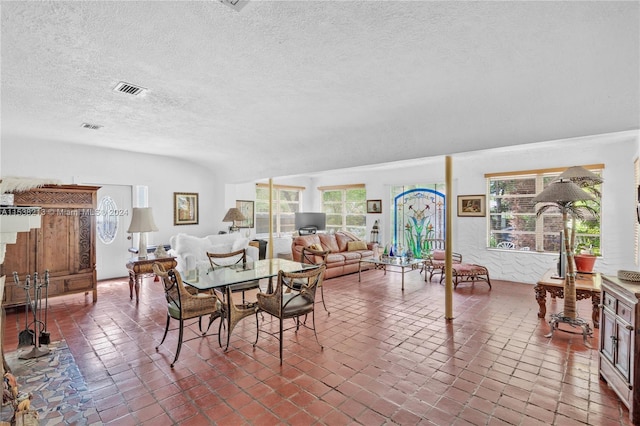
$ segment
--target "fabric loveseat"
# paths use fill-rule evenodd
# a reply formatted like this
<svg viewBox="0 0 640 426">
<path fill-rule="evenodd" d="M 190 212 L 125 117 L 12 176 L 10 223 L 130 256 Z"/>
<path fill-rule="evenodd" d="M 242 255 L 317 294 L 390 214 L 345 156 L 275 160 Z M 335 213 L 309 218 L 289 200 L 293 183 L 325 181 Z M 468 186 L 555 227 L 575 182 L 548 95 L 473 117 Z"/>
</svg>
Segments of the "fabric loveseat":
<svg viewBox="0 0 640 426">
<path fill-rule="evenodd" d="M 177 263 L 177 268 L 182 272 L 192 271 L 196 269 L 207 269 L 211 266 L 206 253 L 227 253 L 245 248 L 246 249 L 247 261 L 252 262 L 259 259 L 259 249 L 249 245 L 249 239 L 244 237 L 239 233 L 209 235 L 204 237 L 198 237 L 182 233 L 170 237 L 170 243 L 171 247 L 169 254 L 176 257 Z M 236 260 L 230 258 L 230 262 Z"/>
<path fill-rule="evenodd" d="M 351 273 L 358 272 L 360 260 L 370 258 L 377 256 L 378 248 L 378 243 L 368 243 L 348 233 L 344 233 L 339 231 L 334 234 L 317 234 L 298 236 L 293 238 L 292 243 L 292 258 L 296 261 L 302 261 L 302 248 L 317 245 L 323 250 L 331 250 L 327 256 L 326 263 L 325 279 L 331 278 Z"/>
</svg>

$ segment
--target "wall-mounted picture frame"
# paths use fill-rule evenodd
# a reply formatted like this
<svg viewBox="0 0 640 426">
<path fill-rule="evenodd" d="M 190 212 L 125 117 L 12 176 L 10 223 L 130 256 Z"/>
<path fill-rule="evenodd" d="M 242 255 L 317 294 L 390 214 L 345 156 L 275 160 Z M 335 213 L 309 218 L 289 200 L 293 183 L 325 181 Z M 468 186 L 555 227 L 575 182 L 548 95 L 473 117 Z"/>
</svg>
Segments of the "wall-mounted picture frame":
<svg viewBox="0 0 640 426">
<path fill-rule="evenodd" d="M 199 205 L 198 193 L 174 192 L 174 225 L 193 225 L 199 223 Z"/>
<path fill-rule="evenodd" d="M 238 228 L 254 228 L 254 201 L 244 200 L 236 200 L 236 206 L 244 216 L 246 220 L 240 221 L 236 221 L 235 223 Z"/>
<path fill-rule="evenodd" d="M 462 217 L 484 217 L 486 214 L 486 195 L 461 195 L 456 199 L 458 200 L 457 207 L 457 216 Z"/>
<path fill-rule="evenodd" d="M 369 214 L 382 213 L 382 207 L 381 200 L 367 200 L 367 213 Z"/>
</svg>

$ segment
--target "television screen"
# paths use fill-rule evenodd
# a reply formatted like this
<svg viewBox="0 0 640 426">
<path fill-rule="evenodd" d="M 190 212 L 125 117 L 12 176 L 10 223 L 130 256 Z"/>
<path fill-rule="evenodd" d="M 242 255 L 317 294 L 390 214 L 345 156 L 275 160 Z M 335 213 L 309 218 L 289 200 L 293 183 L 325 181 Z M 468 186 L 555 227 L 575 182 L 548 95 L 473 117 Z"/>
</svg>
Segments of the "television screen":
<svg viewBox="0 0 640 426">
<path fill-rule="evenodd" d="M 295 212 L 295 230 L 305 229 L 326 230 L 326 214 L 317 212 Z"/>
</svg>

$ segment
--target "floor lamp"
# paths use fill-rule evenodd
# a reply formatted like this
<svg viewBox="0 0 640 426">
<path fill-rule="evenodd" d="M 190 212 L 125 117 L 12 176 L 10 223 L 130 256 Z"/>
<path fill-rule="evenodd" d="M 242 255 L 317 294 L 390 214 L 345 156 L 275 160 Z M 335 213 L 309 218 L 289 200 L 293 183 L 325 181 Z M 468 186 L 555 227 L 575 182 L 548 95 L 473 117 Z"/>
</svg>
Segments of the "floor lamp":
<svg viewBox="0 0 640 426">
<path fill-rule="evenodd" d="M 569 233 L 569 221 L 580 215 L 580 210 L 587 207 L 576 205 L 577 201 L 594 200 L 593 196 L 568 179 L 561 178 L 549 184 L 540 194 L 533 198 L 534 203 L 546 203 L 537 210 L 538 217 L 551 207 L 557 207 L 561 210 L 564 235 L 564 246 L 567 264 L 564 285 L 564 311 L 557 314 L 552 314 L 549 322 L 551 329 L 550 333 L 545 336 L 550 338 L 559 323 L 566 323 L 574 327 L 581 327 L 586 343 L 586 337 L 592 335 L 592 331 L 588 322 L 577 316 L 576 305 L 576 289 L 575 285 L 576 271 L 574 256 L 574 242 Z"/>
</svg>

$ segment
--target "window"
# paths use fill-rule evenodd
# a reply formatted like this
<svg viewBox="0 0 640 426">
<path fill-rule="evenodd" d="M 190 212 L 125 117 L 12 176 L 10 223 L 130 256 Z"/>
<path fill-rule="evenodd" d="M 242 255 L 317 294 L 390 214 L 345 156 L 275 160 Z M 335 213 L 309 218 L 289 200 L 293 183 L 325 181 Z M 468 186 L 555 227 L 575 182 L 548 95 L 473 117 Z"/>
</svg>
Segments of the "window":
<svg viewBox="0 0 640 426">
<path fill-rule="evenodd" d="M 492 248 L 503 247 L 507 244 L 517 250 L 529 250 L 541 252 L 558 252 L 561 243 L 562 217 L 560 209 L 549 209 L 538 218 L 536 214 L 536 204 L 531 200 L 559 175 L 564 169 L 548 169 L 535 171 L 506 173 L 487 175 L 489 188 L 489 224 L 488 247 Z M 600 254 L 600 218 L 592 215 L 576 220 L 576 246 L 591 250 L 596 254 Z M 600 211 L 600 198 L 594 201 L 585 201 L 598 212 Z M 601 171 L 602 165 L 584 166 L 598 175 Z"/>
<path fill-rule="evenodd" d="M 332 232 L 343 230 L 348 231 L 363 239 L 365 238 L 366 228 L 366 187 L 362 184 L 356 185 L 348 185 L 336 187 L 323 187 L 319 188 L 322 193 L 322 211 L 326 213 L 327 227 L 327 231 Z"/>
<path fill-rule="evenodd" d="M 118 208 L 114 200 L 110 196 L 105 196 L 100 201 L 96 210 L 96 231 L 101 242 L 105 244 L 110 244 L 114 241 L 118 231 L 119 223 Z"/>
<path fill-rule="evenodd" d="M 295 212 L 300 211 L 300 206 L 303 187 L 297 187 L 272 185 L 273 189 L 273 218 L 272 216 L 274 234 L 291 233 L 295 231 Z M 261 234 L 269 234 L 269 186 L 264 184 L 258 184 L 256 188 L 255 219 L 256 217 L 256 233 Z"/>
</svg>

